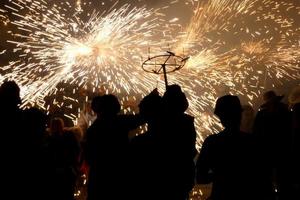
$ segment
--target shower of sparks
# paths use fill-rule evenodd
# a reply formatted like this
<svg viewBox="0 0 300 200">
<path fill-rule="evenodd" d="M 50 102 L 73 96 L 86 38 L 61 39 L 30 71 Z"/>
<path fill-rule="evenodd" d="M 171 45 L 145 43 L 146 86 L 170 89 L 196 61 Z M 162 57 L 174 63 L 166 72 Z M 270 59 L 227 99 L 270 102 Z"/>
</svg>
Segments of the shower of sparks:
<svg viewBox="0 0 300 200">
<path fill-rule="evenodd" d="M 178 55 L 191 56 L 184 68 L 178 72 L 169 75 L 169 82 L 180 84 L 188 95 L 190 106 L 189 112 L 195 116 L 198 135 L 198 148 L 206 136 L 219 130 L 221 126 L 212 111 L 217 97 L 226 93 L 230 93 L 238 95 L 251 106 L 266 88 L 289 81 L 300 79 L 299 67 L 300 51 L 300 26 L 298 20 L 300 13 L 300 7 L 291 3 L 273 0 L 210 0 L 204 1 L 186 0 L 186 9 L 192 9 L 193 15 L 190 22 L 185 28 L 180 22 L 180 15 L 168 19 L 163 11 L 170 9 L 181 1 L 170 1 L 169 5 L 159 9 L 134 8 L 127 4 L 122 6 L 118 9 L 114 6 L 107 11 L 101 13 L 95 12 L 87 14 L 88 20 L 82 18 L 85 8 L 82 0 L 76 0 L 74 15 L 69 15 L 72 5 L 68 2 L 58 5 L 52 4 L 45 0 L 41 1 L 33 0 L 13 0 L 10 4 L 5 6 L 5 10 L 0 9 L 0 15 L 13 30 L 9 32 L 13 39 L 7 41 L 15 46 L 13 52 L 20 56 L 18 60 L 13 60 L 1 69 L 0 82 L 7 78 L 16 80 L 21 86 L 24 106 L 36 104 L 49 111 L 53 105 L 66 108 L 66 117 L 75 120 L 80 102 L 89 100 L 89 89 L 93 93 L 114 93 L 119 96 L 125 113 L 130 112 L 136 112 L 137 101 L 143 96 L 156 87 L 163 91 L 163 80 L 159 77 L 143 72 L 140 65 L 146 58 L 148 54 L 159 55 L 164 50 L 174 50 Z M 0 55 L 9 53 L 1 50 Z M 291 17 L 290 13 L 294 13 L 296 17 Z M 52 96 L 56 96 L 50 100 L 46 100 Z M 9 18 L 7 13 L 13 16 Z"/>
<path fill-rule="evenodd" d="M 106 81 L 109 85 L 105 90 L 111 89 L 121 93 L 121 87 L 128 93 L 133 87 L 131 86 L 137 79 L 130 77 L 130 73 L 137 74 L 139 70 L 138 66 L 140 65 L 143 49 L 147 49 L 149 43 L 153 44 L 150 38 L 152 35 L 151 29 L 155 29 L 156 26 L 155 19 L 150 19 L 154 11 L 143 8 L 136 8 L 130 9 L 130 5 L 126 4 L 119 9 L 113 9 L 104 16 L 95 12 L 91 15 L 89 20 L 86 24 L 76 16 L 73 18 L 66 18 L 58 6 L 54 4 L 50 10 L 48 3 L 44 1 L 42 3 L 33 0 L 28 3 L 28 1 L 15 1 L 16 7 L 28 7 L 33 13 L 22 15 L 13 12 L 18 8 L 8 7 L 19 19 L 11 23 L 24 33 L 13 33 L 11 34 L 19 40 L 9 41 L 8 42 L 16 45 L 14 52 L 21 52 L 20 59 L 11 63 L 6 69 L 13 69 L 13 72 L 6 74 L 6 77 L 16 79 L 18 83 L 22 85 L 22 93 L 24 105 L 33 104 L 37 103 L 40 107 L 44 107 L 44 97 L 50 95 L 58 89 L 57 85 L 62 82 L 66 82 L 81 86 L 91 82 L 96 89 L 99 85 Z"/>
<path fill-rule="evenodd" d="M 256 55 L 256 54 L 260 55 L 268 51 L 269 49 L 265 47 L 265 46 L 262 41 L 258 41 L 260 42 L 254 42 L 242 43 L 241 48 L 244 52 L 249 54 L 252 55 Z"/>
<path fill-rule="evenodd" d="M 300 36 L 299 22 L 297 23 L 299 16 L 300 7 L 290 3 L 281 2 L 266 0 L 261 1 L 245 0 L 241 1 L 231 0 L 210 0 L 203 2 L 198 2 L 194 10 L 194 15 L 184 31 L 177 37 L 178 41 L 173 47 L 177 53 L 190 55 L 190 58 L 185 69 L 174 76 L 174 82 L 181 82 L 186 92 L 191 95 L 190 99 L 192 106 L 190 112 L 197 118 L 196 123 L 201 133 L 199 140 L 200 144 L 206 136 L 204 133 L 217 131 L 218 127 L 213 125 L 218 123 L 212 111 L 216 98 L 225 93 L 230 93 L 238 95 L 243 98 L 244 102 L 253 105 L 253 101 L 259 98 L 260 95 L 265 89 L 270 88 L 269 81 L 274 86 L 281 84 L 289 80 L 296 80 L 300 78 L 300 70 L 299 63 L 300 55 L 299 51 L 300 45 L 299 34 Z M 297 17 L 294 18 L 290 17 L 289 12 L 298 13 Z M 186 76 L 191 81 L 184 81 Z"/>
<path fill-rule="evenodd" d="M 196 8 L 194 10 L 194 15 L 191 20 L 190 24 L 189 24 L 184 32 L 182 38 L 176 48 L 178 52 L 183 48 L 187 50 L 193 49 L 194 45 L 198 43 L 203 43 L 206 39 L 206 41 L 210 42 L 210 39 L 206 37 L 206 34 L 213 31 L 221 31 L 228 30 L 231 24 L 229 23 L 232 18 L 235 18 L 241 14 L 246 14 L 248 10 L 252 7 L 255 1 L 251 0 L 245 0 L 238 2 L 234 0 L 208 0 L 208 2 L 204 2 L 198 3 Z"/>
</svg>

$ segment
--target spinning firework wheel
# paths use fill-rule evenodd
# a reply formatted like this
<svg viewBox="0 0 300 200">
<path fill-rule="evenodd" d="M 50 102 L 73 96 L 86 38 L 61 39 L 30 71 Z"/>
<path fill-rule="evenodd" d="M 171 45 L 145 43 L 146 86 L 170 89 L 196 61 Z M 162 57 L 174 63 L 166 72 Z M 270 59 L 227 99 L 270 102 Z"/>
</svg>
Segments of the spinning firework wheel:
<svg viewBox="0 0 300 200">
<path fill-rule="evenodd" d="M 153 57 L 149 57 L 142 65 L 143 70 L 150 73 L 159 74 L 163 74 L 165 82 L 166 90 L 168 85 L 167 74 L 170 73 L 177 71 L 184 67 L 184 66 L 189 58 L 190 57 L 183 57 L 175 55 L 175 53 L 168 51 L 167 50 L 167 54 L 158 55 Z"/>
</svg>

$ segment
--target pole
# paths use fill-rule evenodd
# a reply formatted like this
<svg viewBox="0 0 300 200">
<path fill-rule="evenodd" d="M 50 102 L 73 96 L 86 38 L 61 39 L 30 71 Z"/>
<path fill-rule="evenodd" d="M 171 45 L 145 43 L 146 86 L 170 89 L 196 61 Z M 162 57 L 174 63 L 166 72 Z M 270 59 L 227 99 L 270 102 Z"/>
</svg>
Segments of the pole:
<svg viewBox="0 0 300 200">
<path fill-rule="evenodd" d="M 168 87 L 167 73 L 166 69 L 166 65 L 168 61 L 171 57 L 171 55 L 169 55 L 165 62 L 162 64 L 163 71 L 164 75 L 165 82 L 166 92 Z"/>
<path fill-rule="evenodd" d="M 166 68 L 166 64 L 162 64 L 163 71 L 165 83 L 165 87 L 167 91 L 168 84 L 167 75 Z"/>
</svg>

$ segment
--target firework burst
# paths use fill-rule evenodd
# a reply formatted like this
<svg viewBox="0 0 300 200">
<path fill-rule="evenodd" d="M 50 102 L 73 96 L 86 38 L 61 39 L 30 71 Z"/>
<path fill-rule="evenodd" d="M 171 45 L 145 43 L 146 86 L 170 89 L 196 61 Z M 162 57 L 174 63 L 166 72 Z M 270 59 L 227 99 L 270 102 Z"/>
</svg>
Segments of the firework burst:
<svg viewBox="0 0 300 200">
<path fill-rule="evenodd" d="M 185 3 L 192 6 L 193 17 L 186 27 L 180 24 L 180 16 L 173 17 L 169 21 L 163 12 L 180 1 L 170 1 L 170 5 L 156 10 L 144 7 L 138 8 L 126 4 L 118 8 L 114 7 L 104 12 L 96 12 L 88 13 L 82 17 L 85 12 L 84 4 L 79 0 L 75 5 L 76 9 L 72 15 L 69 11 L 73 6 L 69 3 L 57 5 L 51 4 L 47 1 L 27 0 L 14 0 L 0 11 L 0 18 L 4 19 L 11 28 L 10 34 L 12 38 L 7 42 L 14 45 L 13 53 L 18 55 L 18 59 L 11 60 L 8 65 L 2 67 L 0 81 L 8 78 L 16 80 L 21 86 L 22 95 L 24 102 L 24 106 L 36 104 L 48 110 L 52 105 L 69 108 L 66 112 L 69 118 L 75 120 L 78 110 L 73 108 L 79 105 L 79 101 L 86 101 L 89 97 L 84 93 L 83 98 L 78 95 L 83 91 L 90 90 L 96 93 L 101 92 L 117 94 L 120 98 L 125 112 L 134 112 L 133 107 L 139 99 L 155 87 L 163 91 L 164 82 L 160 78 L 142 71 L 141 64 L 149 54 L 155 55 L 160 53 L 164 50 L 174 50 L 177 54 L 191 57 L 183 69 L 176 73 L 169 75 L 169 82 L 180 84 L 188 95 L 190 106 L 189 112 L 196 117 L 195 121 L 199 135 L 198 140 L 198 147 L 206 136 L 217 131 L 221 128 L 212 111 L 217 97 L 226 93 L 233 93 L 242 97 L 245 102 L 252 104 L 264 89 L 268 88 L 267 79 L 272 80 L 272 85 L 286 81 L 299 79 L 299 43 L 300 27 L 296 19 L 300 14 L 300 7 L 291 3 L 273 1 L 227 0 L 188 1 Z M 50 96 L 54 96 L 49 104 L 45 99 Z M 0 54 L 7 54 L 7 50 L 0 50 Z M 293 17 L 287 13 L 294 13 Z"/>
<path fill-rule="evenodd" d="M 16 46 L 13 52 L 20 53 L 20 60 L 14 62 L 9 65 L 7 69 L 13 69 L 13 73 L 8 73 L 4 77 L 16 79 L 22 86 L 24 105 L 38 103 L 41 107 L 44 103 L 44 97 L 53 93 L 60 82 L 66 81 L 70 81 L 79 85 L 85 85 L 89 82 L 93 82 L 97 88 L 101 82 L 107 82 L 116 77 L 118 80 L 110 84 L 110 88 L 125 88 L 128 94 L 132 84 L 129 80 L 129 72 L 135 73 L 140 64 L 143 50 L 148 48 L 148 43 L 155 44 L 150 39 L 156 26 L 155 19 L 150 19 L 153 14 L 153 10 L 147 10 L 144 8 L 136 8 L 130 9 L 130 5 L 127 4 L 118 9 L 111 9 L 109 13 L 104 16 L 97 12 L 92 13 L 87 23 L 85 23 L 76 16 L 69 18 L 65 16 L 57 5 L 50 6 L 44 1 L 40 2 L 34 1 L 17 1 L 13 3 L 17 8 L 6 6 L 12 12 L 22 12 L 17 9 L 27 7 L 31 11 L 23 15 L 17 13 L 13 14 L 20 18 L 11 22 L 22 33 L 11 33 L 16 39 L 13 41 L 8 41 Z"/>
</svg>

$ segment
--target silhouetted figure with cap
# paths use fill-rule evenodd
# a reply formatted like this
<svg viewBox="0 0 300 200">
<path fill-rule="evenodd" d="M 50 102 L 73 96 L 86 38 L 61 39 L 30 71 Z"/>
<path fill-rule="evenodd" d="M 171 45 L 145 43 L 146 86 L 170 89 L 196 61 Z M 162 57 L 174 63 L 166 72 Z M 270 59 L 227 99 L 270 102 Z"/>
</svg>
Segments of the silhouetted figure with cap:
<svg viewBox="0 0 300 200">
<path fill-rule="evenodd" d="M 128 136 L 129 131 L 136 128 L 143 123 L 139 116 L 129 115 L 123 115 L 119 114 L 121 106 L 116 96 L 109 94 L 111 95 L 98 96 L 93 99 L 92 104 L 92 108 L 95 113 L 97 113 L 97 118 L 93 124 L 88 128 L 84 154 L 86 161 L 89 167 L 88 184 L 88 200 L 111 199 L 126 199 L 128 183 L 127 176 L 128 147 L 129 143 Z"/>
<path fill-rule="evenodd" d="M 225 129 L 217 134 L 208 136 L 203 143 L 197 163 L 197 168 L 196 179 L 199 184 L 207 184 L 212 183 L 211 200 L 254 200 L 268 200 L 273 198 L 271 181 L 269 175 L 264 172 L 268 171 L 261 166 L 260 152 L 256 150 L 255 140 L 252 138 L 252 134 L 248 134 L 240 131 L 240 128 L 242 109 L 238 96 L 226 95 L 217 100 L 214 113 L 218 116 Z"/>
<path fill-rule="evenodd" d="M 287 171 L 291 167 L 288 165 L 288 161 L 291 151 L 291 139 L 290 118 L 290 114 L 287 105 L 282 102 L 283 96 L 279 96 L 272 90 L 271 90 L 264 93 L 263 96 L 264 103 L 260 107 L 260 108 L 255 118 L 253 130 L 256 137 L 260 145 L 262 152 L 265 156 L 265 158 L 268 162 L 269 167 L 273 174 L 274 184 L 277 188 L 278 194 L 281 199 L 286 199 L 285 195 L 287 194 L 287 183 L 289 182 L 288 178 Z"/>
</svg>

